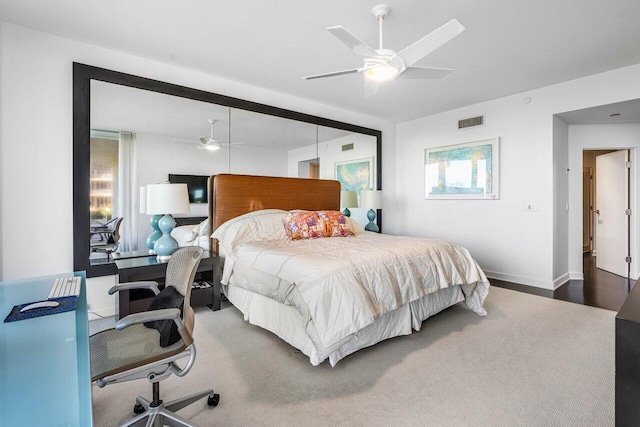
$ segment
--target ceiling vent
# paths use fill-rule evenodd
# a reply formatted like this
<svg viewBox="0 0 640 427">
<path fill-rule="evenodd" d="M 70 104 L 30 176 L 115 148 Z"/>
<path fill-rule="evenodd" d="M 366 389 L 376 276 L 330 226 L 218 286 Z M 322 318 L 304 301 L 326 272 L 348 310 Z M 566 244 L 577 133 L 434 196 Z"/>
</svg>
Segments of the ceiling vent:
<svg viewBox="0 0 640 427">
<path fill-rule="evenodd" d="M 346 144 L 342 146 L 342 151 L 354 150 L 354 143 L 349 143 L 351 144 Z"/>
<path fill-rule="evenodd" d="M 484 120 L 484 116 L 478 116 L 476 117 L 469 118 L 465 119 L 462 119 L 458 121 L 458 129 L 462 129 L 477 126 L 483 125 Z"/>
</svg>

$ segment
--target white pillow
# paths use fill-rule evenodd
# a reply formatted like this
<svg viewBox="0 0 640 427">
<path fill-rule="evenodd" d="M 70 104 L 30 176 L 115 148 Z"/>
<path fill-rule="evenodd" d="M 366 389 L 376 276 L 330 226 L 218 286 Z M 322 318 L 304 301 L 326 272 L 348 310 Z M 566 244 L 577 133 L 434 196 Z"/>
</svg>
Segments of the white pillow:
<svg viewBox="0 0 640 427">
<path fill-rule="evenodd" d="M 357 235 L 365 232 L 365 230 L 362 225 L 352 218 L 350 217 L 345 217 L 352 231 Z"/>
<path fill-rule="evenodd" d="M 196 235 L 197 236 L 209 236 L 210 233 L 209 228 L 209 219 L 207 218 L 195 227 L 193 231 Z"/>
<path fill-rule="evenodd" d="M 228 254 L 232 252 L 242 243 L 259 241 L 288 240 L 283 225 L 283 219 L 287 211 L 276 209 L 267 209 L 263 210 L 255 211 L 234 218 L 224 223 L 213 232 L 212 237 L 218 240 Z"/>
<path fill-rule="evenodd" d="M 198 235 L 193 231 L 198 225 L 186 225 L 184 226 L 176 227 L 170 233 L 172 237 L 179 241 L 183 241 L 188 242 L 193 241 Z"/>
</svg>

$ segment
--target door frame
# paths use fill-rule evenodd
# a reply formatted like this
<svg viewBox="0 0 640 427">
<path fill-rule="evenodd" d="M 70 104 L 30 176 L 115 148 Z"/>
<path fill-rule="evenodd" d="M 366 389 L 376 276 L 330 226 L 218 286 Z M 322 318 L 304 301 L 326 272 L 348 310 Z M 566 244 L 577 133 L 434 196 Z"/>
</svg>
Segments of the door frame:
<svg viewBox="0 0 640 427">
<path fill-rule="evenodd" d="M 640 186 L 638 182 L 639 177 L 638 172 L 639 164 L 637 147 L 629 146 L 615 146 L 600 146 L 588 147 L 582 146 L 578 148 L 580 169 L 582 171 L 584 167 L 584 151 L 612 151 L 629 150 L 629 156 L 628 157 L 631 162 L 631 169 L 628 178 L 628 205 L 630 206 L 632 214 L 628 219 L 629 238 L 628 241 L 628 252 L 632 259 L 629 273 L 632 280 L 638 279 L 639 271 L 638 267 L 640 259 L 638 259 L 638 240 L 636 237 L 638 226 L 640 219 L 640 211 L 636 194 L 637 190 Z M 580 185 L 579 189 L 580 193 L 580 231 L 582 237 L 583 227 L 582 189 L 584 184 L 580 173 Z M 581 238 L 579 247 L 569 244 L 569 251 L 580 251 L 580 259 L 582 259 L 583 254 L 582 250 L 583 246 Z M 570 274 L 570 279 L 584 280 L 584 267 L 581 265 L 580 269 L 582 273 L 580 277 Z"/>
<path fill-rule="evenodd" d="M 593 172 L 594 168 L 583 166 L 583 176 L 582 180 L 583 186 L 583 201 L 582 205 L 583 215 L 583 252 L 593 252 L 594 250 L 594 199 L 594 186 L 593 179 L 594 177 Z M 588 174 L 588 194 L 589 200 L 586 204 L 584 200 L 585 192 L 585 173 Z M 588 229 L 588 243 L 586 247 L 584 244 L 584 233 L 585 225 Z M 589 211 L 588 220 L 588 224 L 585 224 L 585 220 L 584 210 L 587 205 Z"/>
<path fill-rule="evenodd" d="M 611 201 L 611 196 L 616 195 L 614 203 L 616 207 L 630 211 L 631 207 L 630 183 L 631 169 L 628 165 L 631 161 L 631 153 L 629 149 L 621 149 L 608 152 L 594 154 L 594 164 L 598 165 L 600 157 L 606 157 L 615 156 L 616 160 L 614 166 L 609 159 L 607 163 L 610 173 L 615 174 L 616 180 L 615 184 L 609 180 L 603 188 L 598 187 L 604 184 L 603 180 L 606 176 L 596 166 L 594 170 L 595 192 L 595 212 L 598 218 L 594 218 L 595 250 L 596 256 L 600 255 L 596 261 L 596 268 L 615 274 L 621 277 L 630 278 L 631 271 L 629 262 L 624 259 L 631 256 L 630 244 L 631 232 L 630 216 L 623 212 L 611 210 L 612 206 L 604 202 Z M 616 234 L 609 234 L 608 244 L 604 244 L 601 235 L 604 228 Z M 624 216 L 620 229 L 615 224 L 612 231 L 611 219 L 614 218 L 614 223 L 620 220 Z M 617 179 L 621 179 L 623 183 L 623 188 L 616 188 L 619 183 Z M 601 222 L 600 209 L 605 216 L 605 223 Z M 603 245 L 611 251 L 603 251 Z M 622 171 L 618 162 L 622 162 Z M 604 168 L 606 164 L 599 165 Z"/>
</svg>

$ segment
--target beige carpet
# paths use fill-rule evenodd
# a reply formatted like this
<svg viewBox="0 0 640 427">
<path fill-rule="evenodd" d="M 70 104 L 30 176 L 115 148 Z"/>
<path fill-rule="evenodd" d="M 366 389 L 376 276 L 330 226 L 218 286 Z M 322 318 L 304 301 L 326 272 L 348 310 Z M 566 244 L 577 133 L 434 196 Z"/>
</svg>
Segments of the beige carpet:
<svg viewBox="0 0 640 427">
<path fill-rule="evenodd" d="M 240 313 L 233 306 L 214 313 L 205 308 L 197 311 L 195 332 L 198 354 L 195 366 L 184 378 L 171 377 L 161 383 L 161 396 L 165 401 L 211 387 L 222 396 L 219 407 L 211 408 L 202 400 L 178 412 L 202 426 L 317 426 L 330 425 L 513 426 L 605 426 L 614 424 L 614 312 L 492 287 L 485 306 L 489 314 L 482 319 L 461 303 L 427 320 L 420 332 L 386 341 L 349 356 L 332 369 L 328 363 L 313 368 L 306 357 L 268 332 L 244 322 Z M 145 379 L 101 388 L 93 387 L 94 425 L 99 426 L 116 425 L 133 416 L 132 409 L 137 394 L 150 398 L 151 385 Z"/>
</svg>

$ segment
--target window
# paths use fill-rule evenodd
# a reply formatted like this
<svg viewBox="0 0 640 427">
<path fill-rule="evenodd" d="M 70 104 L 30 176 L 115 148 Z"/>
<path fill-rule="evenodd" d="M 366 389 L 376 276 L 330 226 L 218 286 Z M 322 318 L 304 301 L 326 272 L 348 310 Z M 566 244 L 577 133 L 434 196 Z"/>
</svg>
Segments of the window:
<svg viewBox="0 0 640 427">
<path fill-rule="evenodd" d="M 91 221 L 109 221 L 112 217 L 114 208 L 113 204 L 115 199 L 115 190 L 117 186 L 118 160 L 118 140 L 117 133 L 114 133 L 115 139 L 108 137 L 91 137 L 90 142 L 90 217 Z"/>
</svg>

